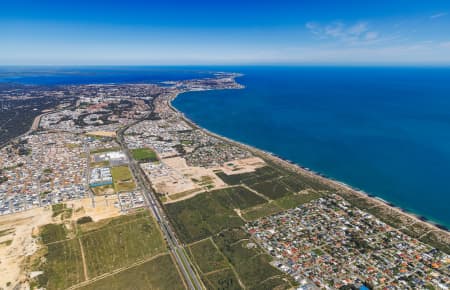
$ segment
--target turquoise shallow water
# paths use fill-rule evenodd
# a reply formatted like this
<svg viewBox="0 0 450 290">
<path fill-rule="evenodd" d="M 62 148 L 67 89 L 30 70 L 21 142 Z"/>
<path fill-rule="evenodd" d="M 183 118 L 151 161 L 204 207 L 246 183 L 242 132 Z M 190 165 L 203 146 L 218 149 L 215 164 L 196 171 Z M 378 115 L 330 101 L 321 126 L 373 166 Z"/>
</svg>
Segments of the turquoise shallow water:
<svg viewBox="0 0 450 290">
<path fill-rule="evenodd" d="M 246 74 L 237 80 L 247 87 L 242 90 L 230 90 L 184 93 L 174 101 L 174 106 L 182 111 L 195 122 L 214 132 L 277 154 L 283 157 L 378 196 L 403 208 L 450 227 L 450 69 L 440 68 L 330 68 L 256 67 L 250 68 L 227 68 Z"/>
</svg>

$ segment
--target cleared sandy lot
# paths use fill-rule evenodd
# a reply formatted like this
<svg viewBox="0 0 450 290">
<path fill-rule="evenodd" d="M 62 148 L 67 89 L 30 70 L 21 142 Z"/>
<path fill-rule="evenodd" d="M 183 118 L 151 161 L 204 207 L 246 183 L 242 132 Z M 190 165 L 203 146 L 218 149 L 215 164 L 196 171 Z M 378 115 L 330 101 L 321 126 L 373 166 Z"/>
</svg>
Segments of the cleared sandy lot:
<svg viewBox="0 0 450 290">
<path fill-rule="evenodd" d="M 39 248 L 39 241 L 32 236 L 37 236 L 39 227 L 51 223 L 62 223 L 60 215 L 52 219 L 52 210 L 50 206 L 45 208 L 37 208 L 15 214 L 0 216 L 0 289 L 28 289 L 28 285 L 24 282 L 29 274 L 24 271 L 24 265 L 26 258 L 33 255 Z M 94 221 L 117 216 L 121 214 L 120 209 L 117 205 L 118 202 L 117 195 L 105 197 L 99 196 L 94 198 L 94 201 L 90 198 L 66 202 L 67 208 L 72 209 L 72 217 L 64 222 L 68 228 L 74 225 L 76 220 L 84 216 L 90 216 Z M 11 286 L 6 286 L 9 281 Z"/>
<path fill-rule="evenodd" d="M 208 168 L 188 166 L 185 159 L 181 157 L 171 157 L 161 159 L 161 164 L 155 162 L 153 166 L 143 167 L 151 181 L 155 190 L 165 196 L 164 201 L 168 203 L 185 199 L 190 198 L 203 191 L 228 187 L 213 171 L 222 171 L 229 175 L 246 173 L 255 171 L 258 168 L 265 166 L 266 164 L 260 157 L 254 157 L 231 161 L 226 163 L 219 167 L 213 168 Z"/>
<path fill-rule="evenodd" d="M 91 132 L 87 132 L 86 135 L 96 136 L 107 137 L 114 137 L 116 136 L 116 132 L 106 131 L 93 131 Z"/>
<path fill-rule="evenodd" d="M 23 273 L 22 266 L 27 256 L 33 255 L 39 247 L 37 240 L 33 237 L 33 233 L 36 234 L 39 227 L 52 222 L 52 212 L 50 208 L 38 208 L 15 214 L 0 216 L 0 243 L 3 243 L 0 246 L 0 288 L 11 289 L 22 281 L 26 279 L 27 273 Z M 15 289 L 27 289 L 27 285 L 22 285 Z M 11 286 L 5 286 L 9 281 Z"/>
<path fill-rule="evenodd" d="M 89 198 L 71 201 L 67 202 L 67 207 L 73 209 L 72 220 L 75 221 L 81 217 L 85 216 L 89 216 L 95 221 L 96 221 L 117 216 L 121 214 L 120 209 L 118 205 L 118 200 L 117 195 L 110 195 L 106 197 L 102 196 L 95 196 L 94 199 Z"/>
<path fill-rule="evenodd" d="M 226 175 L 240 174 L 244 173 L 253 172 L 257 169 L 262 167 L 266 165 L 265 161 L 258 157 L 251 157 L 249 158 L 248 158 L 237 160 L 232 161 L 224 163 L 222 166 L 217 168 L 217 170 L 219 170 L 223 171 Z"/>
<path fill-rule="evenodd" d="M 222 180 L 215 175 L 213 169 L 209 168 L 196 167 L 188 166 L 185 159 L 181 157 L 174 157 L 170 158 L 166 158 L 161 161 L 163 166 L 159 171 L 157 175 L 150 172 L 149 176 L 155 188 L 158 192 L 166 194 L 169 200 L 174 198 L 177 199 L 176 194 L 187 192 L 193 193 L 197 190 L 200 192 L 209 189 L 225 187 L 226 185 Z"/>
</svg>

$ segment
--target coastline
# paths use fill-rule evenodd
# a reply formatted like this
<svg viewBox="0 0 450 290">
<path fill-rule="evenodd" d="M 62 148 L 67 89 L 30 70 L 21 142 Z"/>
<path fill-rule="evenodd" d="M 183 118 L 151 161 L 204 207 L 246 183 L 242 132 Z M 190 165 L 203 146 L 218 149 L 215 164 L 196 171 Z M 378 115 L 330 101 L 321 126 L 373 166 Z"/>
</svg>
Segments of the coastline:
<svg viewBox="0 0 450 290">
<path fill-rule="evenodd" d="M 193 127 L 200 130 L 209 135 L 230 143 L 241 148 L 249 151 L 255 155 L 260 157 L 294 173 L 300 174 L 311 178 L 319 182 L 324 185 L 328 186 L 340 193 L 364 200 L 371 204 L 373 208 L 381 208 L 389 211 L 393 211 L 400 216 L 409 218 L 415 222 L 408 224 L 403 224 L 402 226 L 420 225 L 428 229 L 426 232 L 419 237 L 421 237 L 433 232 L 437 232 L 445 235 L 447 239 L 450 239 L 450 229 L 446 226 L 430 220 L 425 217 L 409 211 L 381 198 L 352 187 L 352 186 L 340 181 L 326 177 L 321 174 L 305 168 L 298 164 L 289 161 L 271 152 L 265 151 L 250 145 L 236 141 L 230 138 L 220 135 L 200 126 L 190 119 L 182 112 L 175 108 L 172 103 L 179 95 L 189 91 L 179 91 L 172 96 L 168 102 L 168 106 L 184 120 Z"/>
</svg>

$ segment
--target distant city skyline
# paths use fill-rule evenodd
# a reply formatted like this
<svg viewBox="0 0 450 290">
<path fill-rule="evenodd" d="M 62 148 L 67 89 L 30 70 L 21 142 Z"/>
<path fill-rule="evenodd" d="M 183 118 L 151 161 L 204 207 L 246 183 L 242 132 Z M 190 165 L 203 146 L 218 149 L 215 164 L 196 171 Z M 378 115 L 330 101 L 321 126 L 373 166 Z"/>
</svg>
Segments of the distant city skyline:
<svg viewBox="0 0 450 290">
<path fill-rule="evenodd" d="M 275 64 L 334 65 L 450 65 L 450 2 L 441 0 L 433 1 L 391 1 L 385 0 L 369 2 L 363 1 L 282 1 L 221 1 L 109 1 L 101 0 L 91 1 L 19 0 L 0 3 L 0 40 L 0 65 L 220 65 Z"/>
</svg>

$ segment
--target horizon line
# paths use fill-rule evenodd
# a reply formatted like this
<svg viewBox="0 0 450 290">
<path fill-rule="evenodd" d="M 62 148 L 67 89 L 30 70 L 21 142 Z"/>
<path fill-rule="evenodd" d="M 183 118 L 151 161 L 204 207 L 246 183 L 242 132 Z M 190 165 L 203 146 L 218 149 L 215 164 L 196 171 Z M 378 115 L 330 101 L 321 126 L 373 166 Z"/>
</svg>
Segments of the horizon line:
<svg viewBox="0 0 450 290">
<path fill-rule="evenodd" d="M 52 63 L 44 64 L 0 64 L 0 68 L 14 67 L 235 67 L 239 66 L 244 67 L 443 67 L 450 67 L 450 62 L 448 63 L 225 63 L 197 64 L 193 63 L 179 64 L 168 63 L 164 64 L 98 64 L 94 63 L 88 64 L 73 64 L 69 63 L 63 64 L 50 64 Z"/>
</svg>

